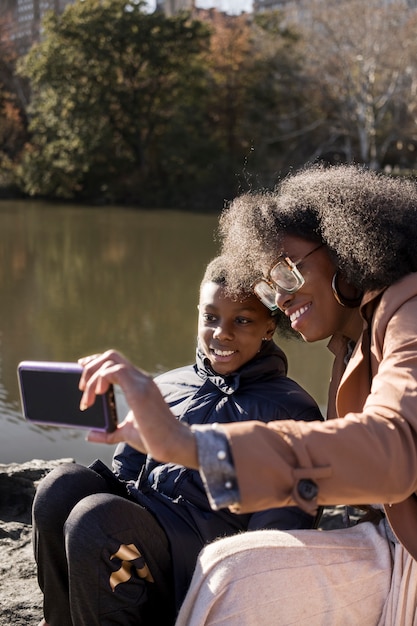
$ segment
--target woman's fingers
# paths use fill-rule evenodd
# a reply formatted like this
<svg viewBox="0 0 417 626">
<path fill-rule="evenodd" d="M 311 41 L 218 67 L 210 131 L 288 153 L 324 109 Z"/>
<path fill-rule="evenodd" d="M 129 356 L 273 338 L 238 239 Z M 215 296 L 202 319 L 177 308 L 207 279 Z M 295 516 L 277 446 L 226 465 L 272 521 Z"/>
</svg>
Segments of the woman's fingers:
<svg viewBox="0 0 417 626">
<path fill-rule="evenodd" d="M 147 451 L 132 413 L 130 412 L 123 421 L 117 426 L 116 430 L 112 432 L 90 431 L 87 436 L 87 440 L 90 442 L 112 445 L 122 442 L 126 442 L 133 447 L 141 452 L 147 453 Z"/>
<path fill-rule="evenodd" d="M 177 420 L 166 403 L 160 391 L 151 376 L 134 366 L 121 354 L 112 349 L 102 354 L 84 358 L 79 361 L 84 368 L 80 381 L 80 388 L 83 392 L 80 408 L 85 409 L 94 403 L 96 395 L 106 392 L 110 384 L 117 384 L 122 389 L 131 412 L 123 423 L 112 433 L 102 433 L 90 432 L 89 441 L 114 444 L 124 440 L 138 450 L 149 453 L 155 459 L 165 462 L 169 461 L 191 467 L 198 467 L 197 450 L 193 434 L 188 427 Z"/>
<path fill-rule="evenodd" d="M 128 360 L 120 353 L 114 350 L 109 350 L 103 353 L 92 355 L 80 358 L 77 362 L 84 368 L 80 380 L 80 389 L 83 390 L 90 379 L 97 371 L 105 365 L 109 366 L 117 364 L 129 364 Z"/>
<path fill-rule="evenodd" d="M 121 384 L 121 371 L 124 368 L 134 368 L 123 355 L 113 350 L 109 350 L 102 354 L 94 355 L 79 359 L 79 363 L 83 366 L 83 370 L 78 387 L 84 392 L 80 404 L 81 410 L 84 410 L 94 403 L 96 395 L 105 393 L 109 388 L 111 384 Z"/>
</svg>

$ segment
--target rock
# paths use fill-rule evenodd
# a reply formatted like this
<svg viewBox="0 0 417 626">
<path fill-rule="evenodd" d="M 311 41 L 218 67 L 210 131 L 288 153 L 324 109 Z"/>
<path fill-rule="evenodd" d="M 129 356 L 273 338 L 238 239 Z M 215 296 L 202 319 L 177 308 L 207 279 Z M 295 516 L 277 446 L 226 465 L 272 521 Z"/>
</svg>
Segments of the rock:
<svg viewBox="0 0 417 626">
<path fill-rule="evenodd" d="M 33 460 L 23 464 L 0 465 L 0 584 L 1 588 L 0 607 L 0 626 L 35 626 L 42 619 L 42 595 L 37 584 L 35 563 L 32 550 L 31 539 L 31 506 L 38 481 L 55 467 L 61 464 L 73 462 L 72 458 L 52 461 Z"/>
</svg>

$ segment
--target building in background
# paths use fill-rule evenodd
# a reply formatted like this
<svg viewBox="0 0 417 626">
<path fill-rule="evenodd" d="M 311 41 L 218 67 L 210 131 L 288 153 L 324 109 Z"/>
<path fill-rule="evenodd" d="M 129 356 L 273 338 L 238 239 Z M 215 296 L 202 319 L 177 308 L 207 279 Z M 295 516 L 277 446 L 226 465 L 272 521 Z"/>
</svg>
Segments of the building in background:
<svg viewBox="0 0 417 626">
<path fill-rule="evenodd" d="M 272 10 L 281 10 L 287 7 L 288 4 L 294 3 L 294 0 L 253 0 L 253 13 L 260 13 Z"/>
<path fill-rule="evenodd" d="M 51 10 L 59 14 L 63 12 L 67 5 L 73 4 L 76 0 L 0 0 L 0 19 L 1 25 L 0 38 L 6 37 L 13 42 L 19 55 L 27 53 L 29 49 L 34 42 L 38 41 L 41 35 L 42 20 L 46 12 Z M 156 10 L 164 11 L 167 16 L 171 16 L 182 10 L 189 10 L 194 12 L 195 8 L 195 0 L 156 0 L 155 6 Z"/>
<path fill-rule="evenodd" d="M 163 11 L 167 17 L 172 16 L 180 11 L 195 11 L 195 0 L 156 0 L 156 10 Z"/>
<path fill-rule="evenodd" d="M 304 9 L 308 9 L 308 1 L 302 0 L 253 0 L 253 13 L 260 13 L 273 10 L 285 10 L 286 12 L 294 15 L 302 13 L 302 5 L 305 4 Z M 404 4 L 410 8 L 417 8 L 417 0 L 404 0 Z M 381 5 L 386 4 L 390 4 L 394 2 L 398 2 L 398 0 L 380 0 Z M 340 0 L 340 4 L 342 4 L 344 0 Z"/>
<path fill-rule="evenodd" d="M 47 11 L 52 10 L 59 14 L 63 12 L 67 5 L 73 4 L 76 0 L 0 0 L 0 38 L 10 39 L 14 44 L 19 55 L 25 54 L 34 42 L 40 40 L 42 20 Z M 287 18 L 294 22 L 302 21 L 308 18 L 308 3 L 303 0 L 253 0 L 253 14 L 262 13 L 273 10 L 283 10 Z M 208 12 L 212 14 L 213 10 L 198 9 L 198 0 L 155 0 L 155 10 L 162 11 L 169 17 L 180 11 L 190 11 L 195 16 L 200 16 Z M 407 7 L 412 8 L 417 7 L 417 0 L 402 0 Z M 381 3 L 390 3 L 398 0 L 380 0 Z"/>
<path fill-rule="evenodd" d="M 18 54 L 25 54 L 33 43 L 39 40 L 42 20 L 46 12 L 52 10 L 59 14 L 62 13 L 66 6 L 73 3 L 75 0 L 0 0 L 0 17 L 3 23 L 4 35 L 14 42 Z"/>
</svg>

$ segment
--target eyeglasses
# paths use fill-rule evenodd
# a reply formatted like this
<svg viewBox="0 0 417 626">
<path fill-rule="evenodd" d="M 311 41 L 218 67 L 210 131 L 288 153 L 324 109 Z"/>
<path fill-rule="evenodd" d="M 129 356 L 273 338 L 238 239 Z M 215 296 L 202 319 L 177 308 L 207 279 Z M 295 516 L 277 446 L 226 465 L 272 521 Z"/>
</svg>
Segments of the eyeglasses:
<svg viewBox="0 0 417 626">
<path fill-rule="evenodd" d="M 277 291 L 292 294 L 299 290 L 306 281 L 297 266 L 302 263 L 305 259 L 326 244 L 322 243 L 296 262 L 294 262 L 288 257 L 282 255 L 269 272 L 269 278 L 262 277 L 253 284 L 253 291 L 260 301 L 272 311 L 276 311 L 278 308 L 275 301 Z"/>
</svg>

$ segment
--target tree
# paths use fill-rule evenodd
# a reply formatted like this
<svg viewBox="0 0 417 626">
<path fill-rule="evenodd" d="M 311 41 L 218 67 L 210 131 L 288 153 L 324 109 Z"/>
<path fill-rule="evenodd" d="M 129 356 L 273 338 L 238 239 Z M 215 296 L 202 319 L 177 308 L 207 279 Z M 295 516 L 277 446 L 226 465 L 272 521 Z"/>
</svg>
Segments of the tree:
<svg viewBox="0 0 417 626">
<path fill-rule="evenodd" d="M 70 198 L 74 197 L 91 198 L 100 196 L 104 199 L 160 203 L 170 199 L 171 182 L 184 164 L 183 154 L 190 146 L 190 137 L 183 134 L 175 146 L 171 138 L 177 134 L 178 120 L 184 120 L 185 108 L 190 135 L 197 136 L 199 115 L 198 107 L 194 110 L 189 102 L 197 103 L 202 73 L 198 58 L 207 43 L 208 31 L 200 22 L 190 20 L 185 13 L 169 19 L 158 13 L 145 13 L 143 0 L 80 0 L 68 6 L 62 15 L 48 14 L 44 22 L 44 35 L 42 41 L 33 47 L 21 65 L 20 73 L 30 79 L 33 94 L 30 108 L 32 140 L 22 161 L 21 174 L 22 184 L 28 193 Z"/>
<path fill-rule="evenodd" d="M 284 24 L 282 11 L 263 13 L 253 19 L 244 14 L 233 17 L 220 13 L 210 13 L 212 32 L 207 60 L 209 76 L 210 96 L 207 118 L 219 147 L 217 163 L 221 163 L 226 176 L 235 181 L 233 188 L 236 194 L 245 188 L 270 183 L 285 160 L 283 146 L 280 142 L 280 138 L 298 98 L 296 78 L 300 59 L 297 50 L 298 39 L 295 33 Z"/>
<path fill-rule="evenodd" d="M 248 104 L 246 112 L 245 125 L 246 133 L 250 132 L 252 151 L 248 160 L 247 170 L 250 175 L 248 182 L 252 185 L 252 178 L 256 179 L 255 186 L 274 186 L 278 177 L 303 160 L 304 152 L 301 138 L 306 134 L 309 123 L 309 103 L 305 95 L 303 79 L 303 59 L 300 46 L 300 37 L 294 27 L 288 24 L 284 11 L 273 11 L 256 16 L 252 29 L 252 79 L 246 96 Z"/>
<path fill-rule="evenodd" d="M 19 159 L 20 154 L 27 139 L 26 126 L 26 119 L 24 108 L 26 96 L 23 85 L 15 76 L 15 70 L 17 55 L 9 36 L 10 28 L 10 18 L 6 12 L 0 14 L 0 167 L 1 171 L 0 186 L 9 186 L 13 179 L 13 170 L 15 162 Z"/>
<path fill-rule="evenodd" d="M 415 99 L 414 95 L 417 75 L 415 66 L 416 42 L 409 29 L 415 21 L 415 11 L 402 1 L 386 2 L 379 0 L 342 0 L 309 0 L 303 3 L 304 15 L 309 15 L 310 19 L 303 18 L 301 29 L 305 44 L 305 85 L 317 113 L 317 129 L 314 135 L 316 147 L 315 156 L 332 151 L 341 153 L 346 161 L 356 160 L 365 163 L 374 169 L 379 169 L 386 163 L 387 155 L 397 159 L 392 150 L 408 141 L 410 131 L 414 137 L 416 130 L 413 115 Z"/>
</svg>

